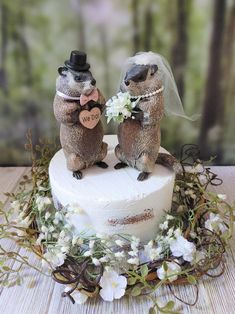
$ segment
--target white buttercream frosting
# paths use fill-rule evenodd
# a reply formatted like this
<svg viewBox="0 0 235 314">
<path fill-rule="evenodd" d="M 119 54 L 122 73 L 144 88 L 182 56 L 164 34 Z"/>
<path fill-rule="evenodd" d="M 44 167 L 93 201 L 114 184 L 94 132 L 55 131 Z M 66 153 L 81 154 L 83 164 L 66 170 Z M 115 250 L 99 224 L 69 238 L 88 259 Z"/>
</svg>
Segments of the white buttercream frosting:
<svg viewBox="0 0 235 314">
<path fill-rule="evenodd" d="M 160 165 L 156 165 L 155 170 L 146 181 L 141 182 L 136 180 L 139 173 L 136 169 L 128 168 L 117 170 L 114 169 L 114 165 L 118 162 L 114 153 L 114 148 L 117 142 L 116 136 L 105 136 L 104 141 L 109 144 L 108 155 L 104 161 L 110 166 L 106 169 L 101 169 L 96 166 L 82 171 L 84 176 L 82 180 L 78 180 L 73 177 L 71 172 L 66 167 L 66 161 L 62 150 L 58 151 L 52 159 L 50 163 L 49 172 L 51 186 L 54 197 L 64 206 L 76 206 L 82 209 L 78 213 L 73 215 L 70 220 L 75 226 L 79 232 L 82 231 L 105 233 L 111 234 L 116 233 L 126 233 L 134 235 L 145 241 L 152 239 L 156 233 L 165 210 L 169 210 L 171 206 L 172 195 L 175 175 L 174 172 Z M 166 151 L 161 147 L 161 151 Z"/>
</svg>

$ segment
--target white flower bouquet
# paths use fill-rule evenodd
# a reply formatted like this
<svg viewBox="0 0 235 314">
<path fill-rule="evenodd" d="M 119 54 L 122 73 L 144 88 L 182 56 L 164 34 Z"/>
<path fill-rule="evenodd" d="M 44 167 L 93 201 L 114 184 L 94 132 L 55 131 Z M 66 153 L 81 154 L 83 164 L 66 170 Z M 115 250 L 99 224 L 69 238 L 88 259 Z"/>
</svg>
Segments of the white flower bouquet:
<svg viewBox="0 0 235 314">
<path fill-rule="evenodd" d="M 134 101 L 131 100 L 131 95 L 127 92 L 124 93 L 120 92 L 118 94 L 107 101 L 106 105 L 107 109 L 106 108 L 107 123 L 109 123 L 112 119 L 116 122 L 121 123 L 126 119 L 131 117 L 134 112 L 135 112 L 134 109 L 138 101 L 138 99 Z"/>
</svg>

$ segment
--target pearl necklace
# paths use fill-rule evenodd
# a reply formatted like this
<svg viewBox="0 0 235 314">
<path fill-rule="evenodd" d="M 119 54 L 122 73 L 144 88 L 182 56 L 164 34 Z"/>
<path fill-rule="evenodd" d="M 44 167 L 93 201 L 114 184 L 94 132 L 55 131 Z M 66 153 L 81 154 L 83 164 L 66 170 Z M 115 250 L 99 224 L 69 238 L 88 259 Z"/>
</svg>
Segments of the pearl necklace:
<svg viewBox="0 0 235 314">
<path fill-rule="evenodd" d="M 61 97 L 65 99 L 66 100 L 80 100 L 80 97 L 72 96 L 67 95 L 57 90 L 56 89 L 56 94 Z"/>
<path fill-rule="evenodd" d="M 155 95 L 163 91 L 164 90 L 164 86 L 163 86 L 157 90 L 154 91 L 143 95 L 131 96 L 129 97 L 132 99 L 139 99 L 139 100 L 141 99 L 150 97 Z"/>
</svg>

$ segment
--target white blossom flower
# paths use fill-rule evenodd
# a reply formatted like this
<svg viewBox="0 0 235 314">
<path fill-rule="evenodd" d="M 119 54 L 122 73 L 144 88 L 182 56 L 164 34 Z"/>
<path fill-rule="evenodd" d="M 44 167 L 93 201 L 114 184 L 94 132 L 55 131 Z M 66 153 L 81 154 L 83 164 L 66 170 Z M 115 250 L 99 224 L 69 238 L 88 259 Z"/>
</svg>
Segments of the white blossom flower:
<svg viewBox="0 0 235 314">
<path fill-rule="evenodd" d="M 199 164 L 196 165 L 188 169 L 187 172 L 194 174 L 201 173 L 204 171 L 203 165 L 199 163 Z"/>
<path fill-rule="evenodd" d="M 167 230 L 168 228 L 168 222 L 166 219 L 164 222 L 159 225 L 159 228 L 162 230 Z"/>
<path fill-rule="evenodd" d="M 112 118 L 113 120 L 117 122 L 121 122 L 125 119 L 131 117 L 132 111 L 134 107 L 135 107 L 137 102 L 132 102 L 130 96 L 131 95 L 127 92 L 124 93 L 120 92 L 115 96 L 114 96 L 106 102 L 106 116 L 108 117 L 107 122 L 109 123 Z"/>
<path fill-rule="evenodd" d="M 96 258 L 92 258 L 92 262 L 95 266 L 99 266 L 100 264 L 100 260 Z"/>
<path fill-rule="evenodd" d="M 51 214 L 50 212 L 46 212 L 45 216 L 45 220 L 48 220 L 50 218 Z"/>
<path fill-rule="evenodd" d="M 180 257 L 182 256 L 185 261 L 192 261 L 196 250 L 196 247 L 194 243 L 190 242 L 182 236 L 180 235 L 175 239 L 171 241 L 170 245 L 170 249 L 174 257 Z"/>
<path fill-rule="evenodd" d="M 40 211 L 44 210 L 47 206 L 48 205 L 52 204 L 51 203 L 51 199 L 48 197 L 38 196 L 36 199 L 36 204 L 38 208 L 39 212 Z"/>
<path fill-rule="evenodd" d="M 171 215 L 167 214 L 166 219 L 169 220 L 173 220 L 175 218 Z"/>
<path fill-rule="evenodd" d="M 117 239 L 115 242 L 118 246 L 122 247 L 126 244 L 125 243 L 123 240 Z"/>
<path fill-rule="evenodd" d="M 112 301 L 115 299 L 119 299 L 125 294 L 125 290 L 127 285 L 127 281 L 126 277 L 120 275 L 119 276 L 117 272 L 113 271 L 112 270 L 108 271 L 105 270 L 100 280 L 100 287 L 102 288 L 100 291 L 100 296 L 106 301 Z"/>
<path fill-rule="evenodd" d="M 144 246 L 144 252 L 151 261 L 156 260 L 159 258 L 162 251 L 162 247 L 158 246 L 160 247 L 153 247 L 153 240 L 149 241 L 147 245 Z"/>
<path fill-rule="evenodd" d="M 109 261 L 109 259 L 110 259 L 108 255 L 106 255 L 102 257 L 98 260 L 102 263 L 105 263 Z"/>
<path fill-rule="evenodd" d="M 37 246 L 38 245 L 41 245 L 41 242 L 44 238 L 45 240 L 45 234 L 44 233 L 40 233 L 36 241 Z"/>
<path fill-rule="evenodd" d="M 43 255 L 45 259 L 55 267 L 60 266 L 63 264 L 66 257 L 66 254 L 60 251 L 60 249 L 54 247 L 49 250 Z"/>
<path fill-rule="evenodd" d="M 73 298 L 76 304 L 82 304 L 86 302 L 88 298 L 89 297 L 85 294 L 80 292 L 81 291 L 75 290 L 71 293 L 71 295 Z M 71 287 L 66 287 L 64 290 L 64 292 L 67 292 L 71 290 Z"/>
<path fill-rule="evenodd" d="M 210 229 L 208 230 L 213 231 L 217 232 L 219 231 L 223 232 L 227 230 L 224 224 L 222 219 L 219 214 L 210 213 L 209 217 L 205 222 L 205 228 Z"/>
<path fill-rule="evenodd" d="M 126 261 L 130 264 L 135 265 L 139 265 L 139 258 L 137 257 L 132 257 L 134 258 L 130 258 Z"/>
<path fill-rule="evenodd" d="M 167 266 L 167 270 L 164 269 L 163 264 L 157 271 L 157 275 L 159 279 L 164 280 L 162 279 L 167 279 L 171 282 L 175 281 L 178 277 L 179 272 L 181 271 L 181 266 L 174 262 L 166 262 Z"/>
<path fill-rule="evenodd" d="M 79 245 L 80 247 L 83 243 L 84 242 L 82 238 L 81 239 L 78 235 L 74 235 L 76 236 L 73 236 L 72 241 L 72 246 Z"/>
<path fill-rule="evenodd" d="M 227 196 L 226 194 L 217 194 L 218 198 L 222 200 L 226 200 Z"/>
<path fill-rule="evenodd" d="M 19 237 L 22 237 L 26 235 L 26 229 L 30 227 L 29 226 L 31 222 L 29 217 L 28 215 L 25 219 L 18 221 L 17 222 L 16 227 L 21 228 L 23 229 L 17 229 L 16 232 Z"/>
<path fill-rule="evenodd" d="M 116 258 L 121 259 L 125 257 L 125 252 L 123 251 L 119 251 L 121 252 L 116 252 L 114 255 Z"/>
</svg>

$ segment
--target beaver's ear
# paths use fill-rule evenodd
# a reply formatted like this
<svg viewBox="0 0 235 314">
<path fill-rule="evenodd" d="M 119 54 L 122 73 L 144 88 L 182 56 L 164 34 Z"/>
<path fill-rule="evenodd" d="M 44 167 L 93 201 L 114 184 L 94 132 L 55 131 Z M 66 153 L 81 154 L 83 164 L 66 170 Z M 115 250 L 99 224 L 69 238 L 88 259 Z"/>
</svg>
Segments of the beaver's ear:
<svg viewBox="0 0 235 314">
<path fill-rule="evenodd" d="M 65 77 L 66 75 L 67 70 L 68 72 L 68 68 L 63 66 L 62 66 L 58 68 L 58 72 L 60 75 Z"/>
<path fill-rule="evenodd" d="M 158 69 L 158 66 L 154 64 L 150 66 L 150 74 L 151 76 L 155 74 Z"/>
</svg>

